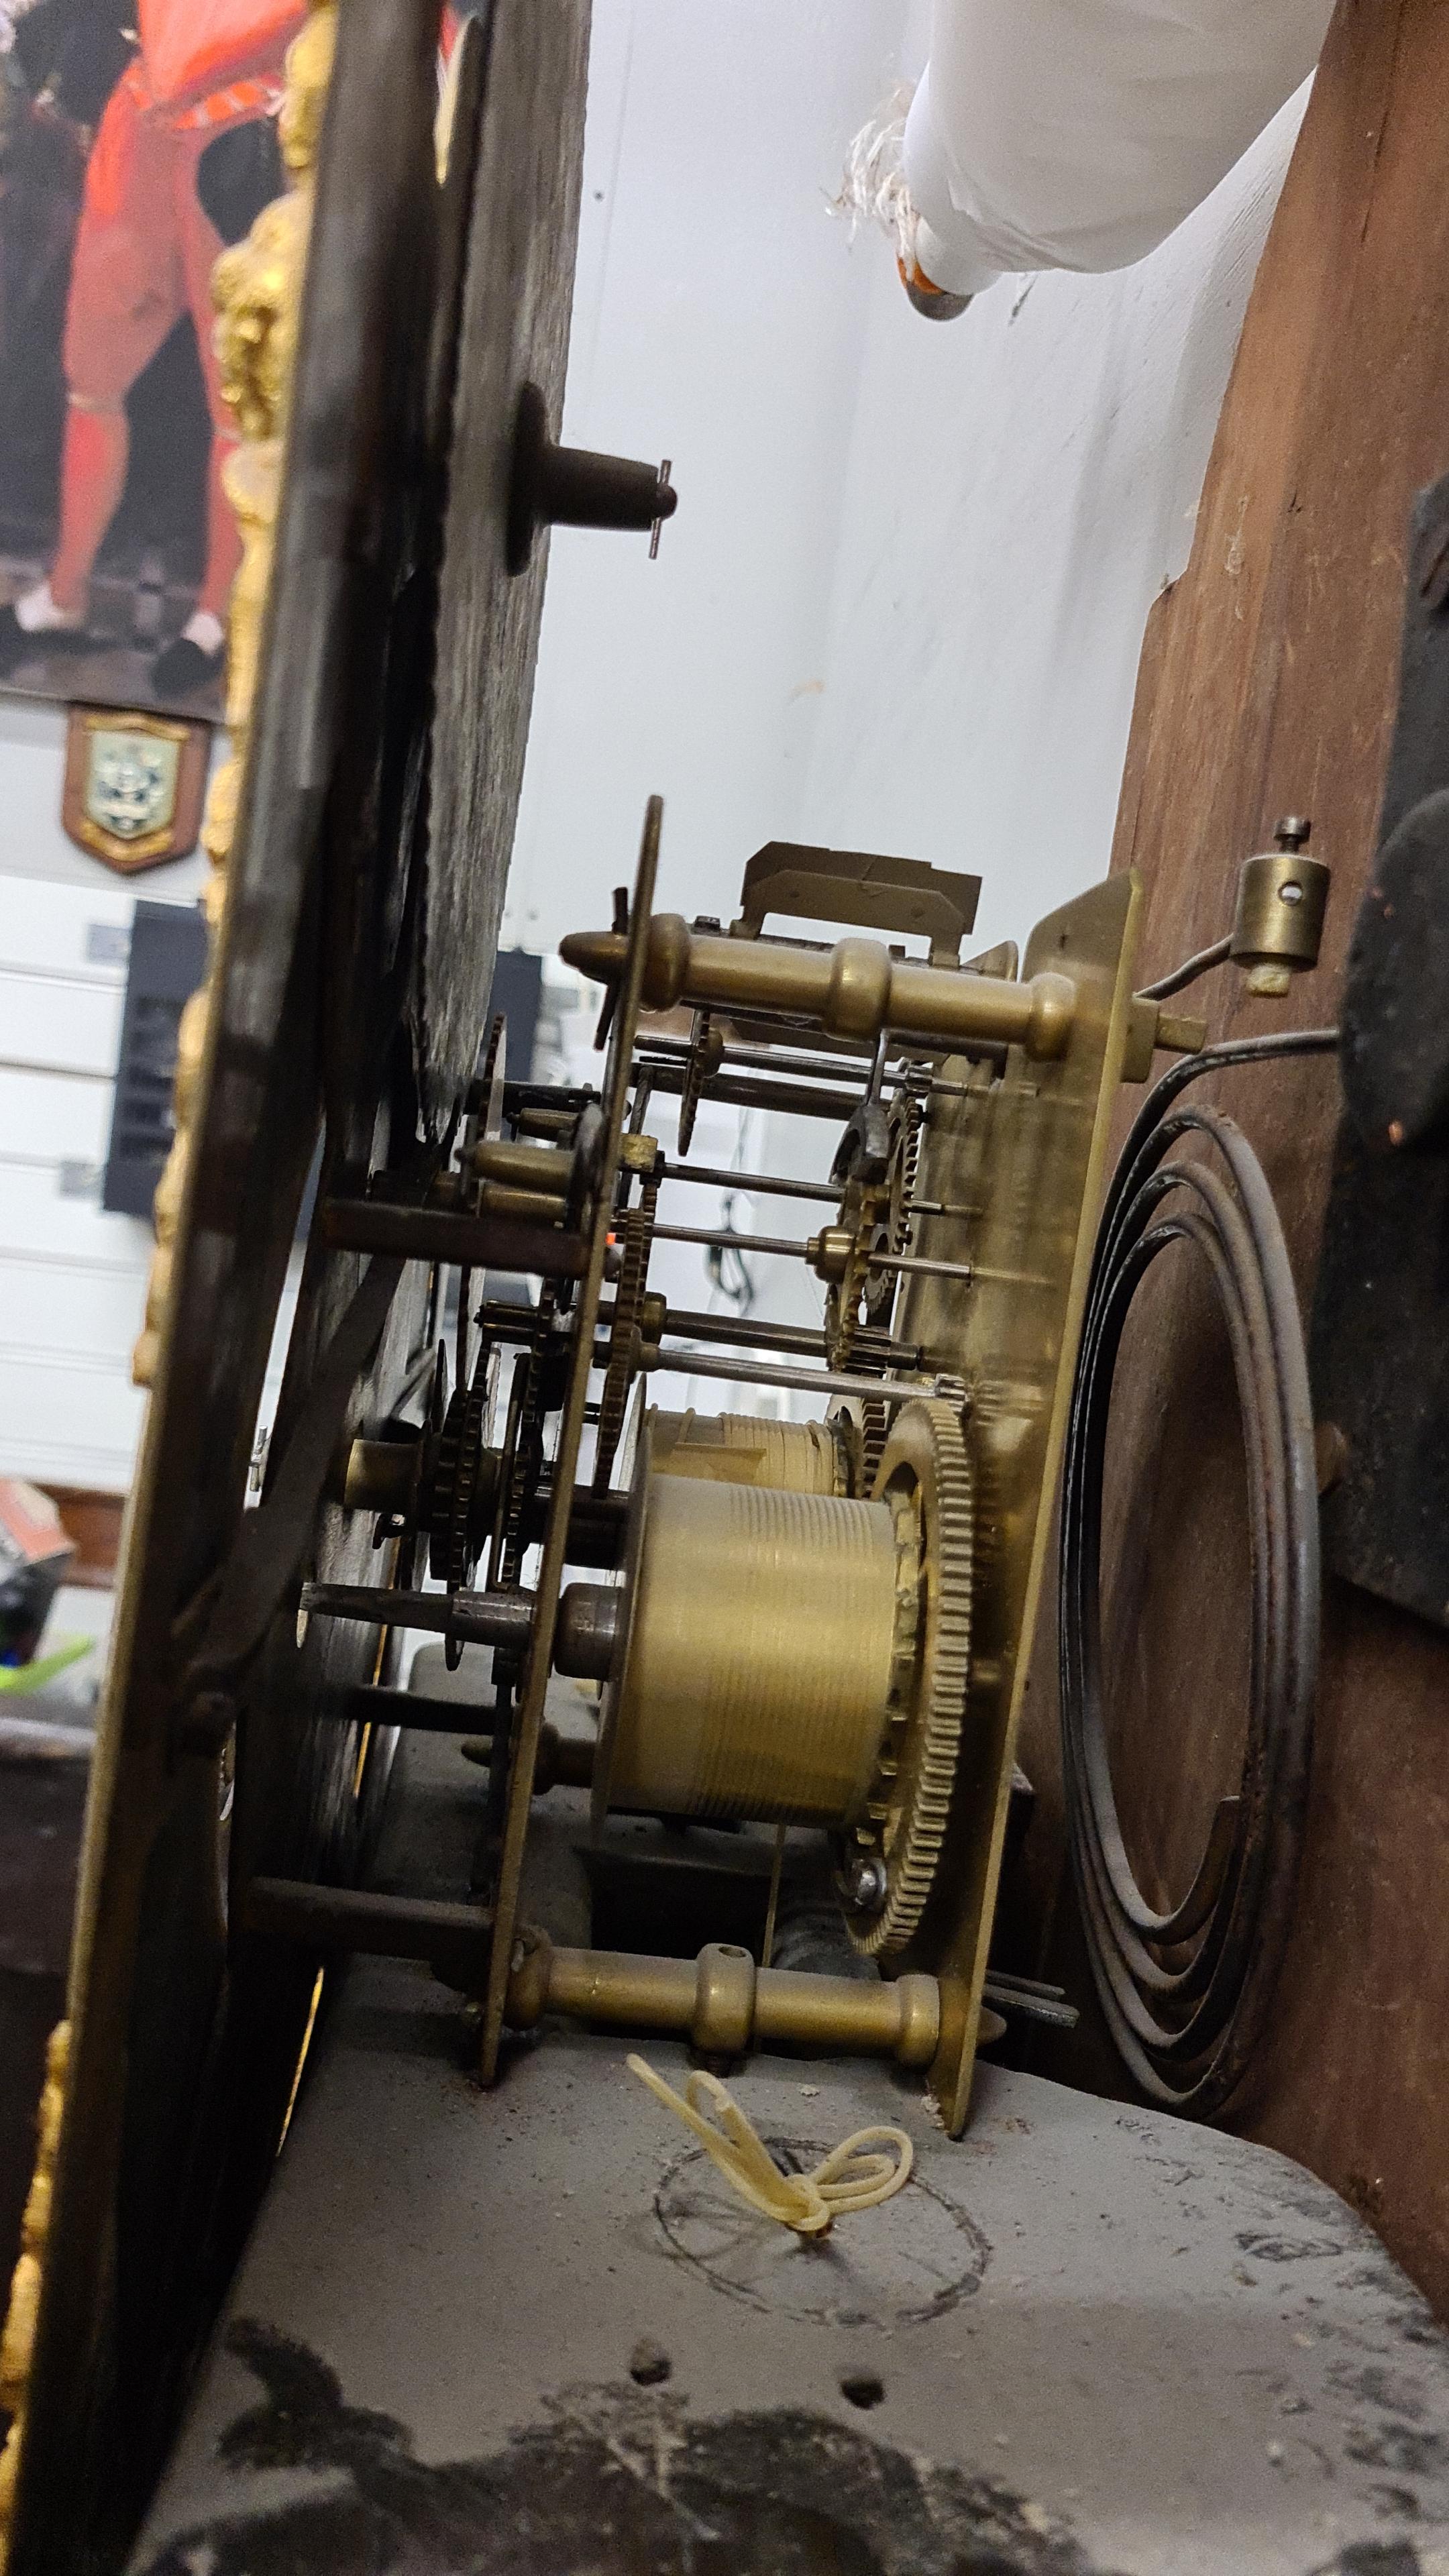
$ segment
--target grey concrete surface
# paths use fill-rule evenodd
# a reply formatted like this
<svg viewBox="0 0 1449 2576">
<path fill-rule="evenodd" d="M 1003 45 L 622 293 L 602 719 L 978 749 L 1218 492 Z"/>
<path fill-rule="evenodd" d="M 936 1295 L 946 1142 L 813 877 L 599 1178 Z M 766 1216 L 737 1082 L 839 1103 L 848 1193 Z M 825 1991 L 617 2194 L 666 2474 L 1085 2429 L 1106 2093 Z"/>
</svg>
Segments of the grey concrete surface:
<svg viewBox="0 0 1449 2576">
<path fill-rule="evenodd" d="M 133 2569 L 164 2576 L 807 2576 L 1449 2576 L 1449 2340 L 1372 2234 L 1336 2196 L 1283 2157 L 1211 2130 L 982 2065 L 968 2135 L 947 2141 L 914 2078 L 889 2067 L 760 2057 L 733 2079 L 737 2097 L 780 2154 L 808 2164 L 861 2124 L 897 2122 L 915 2143 L 916 2175 L 897 2199 L 809 2246 L 737 2205 L 694 2143 L 624 2067 L 629 2041 L 556 2028 L 516 2047 L 492 2096 L 475 2086 L 466 2013 L 420 1966 L 359 1961 L 337 1982 L 294 2121 Z M 383 1854 L 383 1882 L 462 1892 L 482 1784 L 448 1737 L 408 1737 Z M 572 1885 L 559 1865 L 582 1821 L 559 1794 L 536 1811 L 534 1888 Z M 687 2073 L 683 2048 L 656 2041 L 644 2053 L 678 2085 Z"/>
<path fill-rule="evenodd" d="M 1144 2111 L 1100 2103 L 1021 2074 L 984 2070 L 969 2137 L 952 2145 L 930 2123 L 917 2085 L 882 2069 L 759 2060 L 738 2078 L 737 2095 L 765 2134 L 809 2158 L 866 2121 L 899 2121 L 917 2144 L 917 2179 L 888 2208 L 840 2222 L 827 2244 L 813 2249 L 739 2210 L 623 2065 L 625 2042 L 552 2032 L 515 2059 L 500 2090 L 483 2097 L 461 2063 L 457 2006 L 421 1970 L 369 1965 L 351 1974 L 136 2565 L 221 2576 L 221 2570 L 314 2564 L 453 2570 L 674 2564 L 576 2555 L 518 2556 L 483 2479 L 472 2542 L 446 2534 L 436 2555 L 258 2555 L 268 2528 L 324 2497 L 347 2505 L 368 2494 L 370 2466 L 324 2431 L 302 2465 L 272 2466 L 234 2428 L 257 2415 L 259 2374 L 228 2343 L 228 2326 L 250 2320 L 317 2356 L 335 2374 L 343 2411 L 379 2410 L 401 2427 L 400 2448 L 444 2478 L 450 2467 L 499 2463 L 531 2433 L 590 2428 L 633 2478 L 668 2494 L 671 2459 L 692 2427 L 750 2426 L 777 2413 L 824 2428 L 826 2492 L 850 2483 L 830 2446 L 839 2437 L 910 2462 L 927 2491 L 943 2472 L 947 2493 L 935 2517 L 953 2555 L 894 2554 L 884 2530 L 851 2515 L 872 2554 L 860 2566 L 923 2575 L 928 2565 L 1130 2570 L 1132 2576 L 1207 2576 L 1207 2571 L 1449 2571 L 1449 2349 L 1425 2310 L 1371 2234 L 1325 2189 L 1280 2156 Z M 984 2486 L 1003 2529 L 984 2560 L 969 2496 Z M 668 2357 L 668 2378 L 637 2387 L 629 2366 L 642 2342 Z M 731 2563 L 764 2571 L 836 2561 L 767 2554 Z M 867 2411 L 842 2392 L 842 2381 L 879 2382 L 882 2395 Z M 536 2458 L 535 2518 L 551 2487 L 546 2444 Z M 677 2047 L 648 2053 L 676 2082 L 685 2065 Z M 820 2452 L 821 2431 L 802 2431 L 801 2458 Z"/>
</svg>

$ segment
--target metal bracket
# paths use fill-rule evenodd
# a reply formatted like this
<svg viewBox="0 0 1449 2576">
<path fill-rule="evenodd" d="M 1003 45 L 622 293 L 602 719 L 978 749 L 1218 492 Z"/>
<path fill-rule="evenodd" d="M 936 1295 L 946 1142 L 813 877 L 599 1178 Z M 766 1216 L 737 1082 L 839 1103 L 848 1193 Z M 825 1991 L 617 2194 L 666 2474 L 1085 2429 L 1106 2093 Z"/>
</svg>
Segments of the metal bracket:
<svg viewBox="0 0 1449 2576">
<path fill-rule="evenodd" d="M 957 966 L 962 942 L 973 928 L 981 890 L 980 877 L 943 871 L 907 858 L 774 841 L 763 846 L 747 863 L 742 884 L 740 917 L 732 926 L 732 936 L 760 937 L 767 914 L 929 937 L 932 965 Z"/>
</svg>

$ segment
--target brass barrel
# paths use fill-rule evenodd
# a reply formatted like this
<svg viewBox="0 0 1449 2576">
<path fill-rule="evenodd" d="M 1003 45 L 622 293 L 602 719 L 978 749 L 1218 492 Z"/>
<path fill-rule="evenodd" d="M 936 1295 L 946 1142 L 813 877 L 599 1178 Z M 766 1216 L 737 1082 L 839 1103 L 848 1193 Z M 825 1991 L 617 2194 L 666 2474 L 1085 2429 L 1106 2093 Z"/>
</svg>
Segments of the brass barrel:
<svg viewBox="0 0 1449 2576">
<path fill-rule="evenodd" d="M 850 1492 L 850 1461 L 843 1427 L 828 1421 L 793 1422 L 746 1414 L 651 1411 L 645 1415 L 644 1428 L 650 1468 L 656 1473 L 694 1477 L 704 1480 L 841 1496 Z"/>
<path fill-rule="evenodd" d="M 897 1543 L 891 1510 L 883 1504 L 657 1473 L 640 1480 L 626 1657 L 606 1699 L 596 1802 L 675 1814 L 842 1825 L 858 1814 L 870 1786 L 887 1716 L 897 1613 Z"/>
</svg>

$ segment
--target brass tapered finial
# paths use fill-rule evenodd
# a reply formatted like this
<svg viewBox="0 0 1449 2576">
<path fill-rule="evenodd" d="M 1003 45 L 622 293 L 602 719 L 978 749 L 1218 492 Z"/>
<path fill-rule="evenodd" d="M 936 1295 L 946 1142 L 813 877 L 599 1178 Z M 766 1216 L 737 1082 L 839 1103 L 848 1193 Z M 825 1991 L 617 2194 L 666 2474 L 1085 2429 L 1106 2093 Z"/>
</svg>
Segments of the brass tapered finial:
<svg viewBox="0 0 1449 2576">
<path fill-rule="evenodd" d="M 563 961 L 594 981 L 608 983 L 616 981 L 623 972 L 627 948 L 627 936 L 613 931 L 572 933 L 561 942 L 559 953 Z"/>
</svg>

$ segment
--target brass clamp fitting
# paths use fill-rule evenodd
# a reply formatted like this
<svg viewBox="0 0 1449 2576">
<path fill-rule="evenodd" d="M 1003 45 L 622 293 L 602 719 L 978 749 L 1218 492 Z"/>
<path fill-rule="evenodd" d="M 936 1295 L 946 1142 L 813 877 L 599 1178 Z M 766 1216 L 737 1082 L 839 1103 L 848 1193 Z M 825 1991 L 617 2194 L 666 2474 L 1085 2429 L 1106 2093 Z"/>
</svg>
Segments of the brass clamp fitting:
<svg viewBox="0 0 1449 2576">
<path fill-rule="evenodd" d="M 1330 881 L 1328 865 L 1305 854 L 1312 823 L 1305 817 L 1286 816 L 1275 827 L 1275 848 L 1246 859 L 1240 873 L 1237 905 L 1230 943 L 1232 960 L 1248 968 L 1247 990 L 1258 997 L 1280 997 L 1288 992 L 1292 975 L 1311 969 L 1318 961 Z"/>
</svg>

